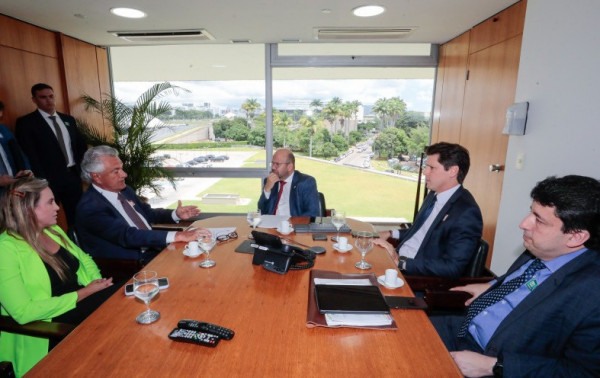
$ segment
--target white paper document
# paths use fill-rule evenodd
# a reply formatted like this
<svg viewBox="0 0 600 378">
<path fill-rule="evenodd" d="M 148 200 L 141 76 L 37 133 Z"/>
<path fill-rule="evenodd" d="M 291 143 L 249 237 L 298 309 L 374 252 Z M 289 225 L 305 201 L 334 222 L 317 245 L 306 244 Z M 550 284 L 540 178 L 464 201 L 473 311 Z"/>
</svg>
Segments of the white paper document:
<svg viewBox="0 0 600 378">
<path fill-rule="evenodd" d="M 259 224 L 258 225 L 259 228 L 277 228 L 280 226 L 281 222 L 289 219 L 289 216 L 279 215 L 261 215 L 261 220 Z"/>
<path fill-rule="evenodd" d="M 387 314 L 362 314 L 340 313 L 326 313 L 325 318 L 328 326 L 384 326 L 391 325 L 393 320 L 391 316 Z"/>
<path fill-rule="evenodd" d="M 206 228 L 216 237 L 217 237 L 221 235 L 226 235 L 236 231 L 236 227 L 227 227 L 223 228 Z"/>
<path fill-rule="evenodd" d="M 314 283 L 317 285 L 338 285 L 361 286 L 372 286 L 371 282 L 368 278 L 360 279 L 334 279 L 314 278 Z"/>
</svg>

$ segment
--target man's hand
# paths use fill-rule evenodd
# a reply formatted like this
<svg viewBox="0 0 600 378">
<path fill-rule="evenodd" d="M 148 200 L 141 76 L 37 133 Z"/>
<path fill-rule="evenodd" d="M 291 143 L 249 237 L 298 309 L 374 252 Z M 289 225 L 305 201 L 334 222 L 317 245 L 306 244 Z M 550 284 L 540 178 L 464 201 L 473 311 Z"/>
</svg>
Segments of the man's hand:
<svg viewBox="0 0 600 378">
<path fill-rule="evenodd" d="M 483 355 L 481 354 L 469 351 L 456 351 L 450 353 L 463 375 L 467 377 L 481 377 L 494 375 L 492 370 L 497 361 L 497 358 Z"/>
<path fill-rule="evenodd" d="M 16 179 L 9 175 L 0 175 L 0 186 L 3 187 L 7 186 L 15 182 L 16 180 Z"/>
<path fill-rule="evenodd" d="M 451 288 L 450 291 L 463 291 L 468 293 L 473 296 L 465 302 L 465 306 L 469 306 L 474 300 L 490 287 L 490 283 L 479 283 L 477 284 L 471 284 L 463 286 L 459 286 Z"/>
<path fill-rule="evenodd" d="M 211 236 L 210 230 L 202 228 L 192 229 L 181 231 L 176 232 L 175 237 L 175 242 L 187 242 L 197 240 L 203 237 L 207 236 Z"/>
<path fill-rule="evenodd" d="M 386 249 L 386 250 L 392 259 L 395 265 L 398 266 L 399 260 L 399 256 L 395 249 L 393 245 L 392 245 L 384 239 L 382 238 L 374 238 L 373 240 L 373 244 L 376 245 L 380 246 Z"/>
<path fill-rule="evenodd" d="M 380 231 L 378 234 L 380 239 L 385 240 L 386 240 L 391 237 L 392 233 L 392 232 L 388 230 L 386 231 Z"/>
<path fill-rule="evenodd" d="M 22 170 L 16 173 L 15 178 L 31 177 L 33 176 L 33 172 L 29 170 Z"/>
<path fill-rule="evenodd" d="M 270 192 L 275 184 L 276 183 L 280 180 L 278 176 L 278 175 L 273 172 L 272 172 L 267 176 L 264 188 L 265 193 L 266 192 Z"/>
<path fill-rule="evenodd" d="M 197 206 L 189 205 L 191 206 L 182 206 L 182 202 L 179 199 L 176 211 L 176 213 L 177 217 L 183 220 L 187 220 L 188 219 L 196 216 L 200 214 L 200 211 Z"/>
</svg>

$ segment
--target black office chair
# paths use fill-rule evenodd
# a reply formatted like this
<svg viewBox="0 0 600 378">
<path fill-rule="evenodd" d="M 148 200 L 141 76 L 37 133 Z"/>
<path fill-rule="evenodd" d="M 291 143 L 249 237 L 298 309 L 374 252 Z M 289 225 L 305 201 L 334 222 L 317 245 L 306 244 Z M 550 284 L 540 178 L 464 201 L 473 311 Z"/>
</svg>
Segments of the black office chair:
<svg viewBox="0 0 600 378">
<path fill-rule="evenodd" d="M 322 192 L 318 192 L 319 197 L 319 201 L 320 217 L 325 217 L 327 216 L 327 212 L 324 194 Z"/>
</svg>

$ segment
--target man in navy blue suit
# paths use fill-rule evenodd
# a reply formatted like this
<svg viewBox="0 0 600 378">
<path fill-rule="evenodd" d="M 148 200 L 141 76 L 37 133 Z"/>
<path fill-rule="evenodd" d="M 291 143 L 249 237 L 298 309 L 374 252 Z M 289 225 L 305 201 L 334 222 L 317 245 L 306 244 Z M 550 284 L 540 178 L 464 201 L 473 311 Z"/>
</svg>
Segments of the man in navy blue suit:
<svg viewBox="0 0 600 378">
<path fill-rule="evenodd" d="M 572 175 L 560 178 L 550 177 L 538 183 L 531 193 L 533 200 L 530 213 L 523 219 L 519 227 L 523 230 L 523 239 L 526 250 L 509 269 L 506 274 L 488 283 L 457 287 L 452 290 L 468 292 L 474 296 L 465 303 L 469 306 L 466 316 L 431 317 L 432 321 L 463 374 L 470 377 L 490 376 L 501 377 L 548 377 L 552 376 L 571 377 L 600 377 L 600 182 L 593 178 Z"/>
<path fill-rule="evenodd" d="M 457 144 L 441 142 L 430 146 L 426 149 L 427 161 L 424 173 L 427 187 L 431 192 L 427 195 L 411 228 L 404 230 L 383 231 L 379 233 L 380 239 L 374 239 L 374 243 L 386 248 L 405 275 L 420 275 L 456 278 L 463 275 L 479 245 L 483 228 L 481 211 L 471 193 L 462 186 L 470 166 L 469 153 L 465 148 Z M 399 240 L 397 251 L 386 239 L 391 238 Z"/>
<path fill-rule="evenodd" d="M 305 216 L 316 217 L 320 216 L 320 211 L 319 198 L 316 181 L 312 176 L 307 175 L 295 170 L 295 158 L 293 153 L 287 149 L 279 149 L 274 153 L 271 165 L 271 172 L 264 181 L 264 189 L 258 202 L 258 206 L 262 214 L 273 214 L 289 216 Z"/>
<path fill-rule="evenodd" d="M 56 111 L 54 92 L 51 86 L 40 82 L 31 87 L 32 100 L 37 106 L 36 110 L 17 119 L 16 124 L 16 138 L 28 158 L 35 177 L 46 178 L 58 203 L 62 205 L 69 225 L 73 225 L 75 218 L 75 208 L 82 193 L 82 185 L 80 177 L 80 163 L 87 146 L 83 137 L 77 128 L 75 119 L 71 116 Z"/>
<path fill-rule="evenodd" d="M 32 175 L 28 162 L 26 158 L 13 135 L 7 127 L 0 123 L 0 194 L 2 194 L 3 188 L 15 182 L 18 178 Z M 0 100 L 0 121 L 2 120 L 4 111 L 4 104 Z"/>
<path fill-rule="evenodd" d="M 86 151 L 82 163 L 82 178 L 92 184 L 82 197 L 77 207 L 76 218 L 76 228 L 82 249 L 94 257 L 130 260 L 137 260 L 145 264 L 169 243 L 182 241 L 188 242 L 211 233 L 205 229 L 197 229 L 182 231 L 164 231 L 151 229 L 151 223 L 173 223 L 196 216 L 201 211 L 195 206 L 183 206 L 179 200 L 177 210 L 153 209 L 147 204 L 142 202 L 125 182 L 127 175 L 123 170 L 123 166 L 116 150 L 108 146 L 96 146 Z"/>
</svg>

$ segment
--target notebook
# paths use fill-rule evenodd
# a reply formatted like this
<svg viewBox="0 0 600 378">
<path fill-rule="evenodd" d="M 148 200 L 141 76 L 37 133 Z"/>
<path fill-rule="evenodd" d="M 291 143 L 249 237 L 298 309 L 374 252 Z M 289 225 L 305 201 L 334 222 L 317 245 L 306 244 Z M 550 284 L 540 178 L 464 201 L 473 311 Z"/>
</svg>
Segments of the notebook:
<svg viewBox="0 0 600 378">
<path fill-rule="evenodd" d="M 388 314 L 390 310 L 389 306 L 377 286 L 330 285 L 317 285 L 315 287 L 315 293 L 317 305 L 320 313 L 369 313 L 374 314 L 383 313 Z"/>
</svg>

